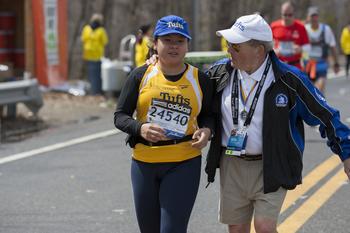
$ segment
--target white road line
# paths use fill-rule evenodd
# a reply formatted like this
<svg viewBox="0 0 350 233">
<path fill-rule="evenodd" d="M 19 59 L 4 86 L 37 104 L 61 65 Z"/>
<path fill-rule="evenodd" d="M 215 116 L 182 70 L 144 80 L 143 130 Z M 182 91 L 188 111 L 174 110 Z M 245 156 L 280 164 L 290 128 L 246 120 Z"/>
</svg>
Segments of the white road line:
<svg viewBox="0 0 350 233">
<path fill-rule="evenodd" d="M 117 134 L 121 131 L 115 129 L 111 130 L 105 131 L 90 135 L 77 138 L 64 142 L 58 143 L 44 147 L 24 152 L 12 155 L 2 158 L 0 158 L 0 165 L 22 159 L 30 157 L 44 153 L 60 149 L 66 147 L 82 143 L 101 138 L 106 137 Z"/>
</svg>

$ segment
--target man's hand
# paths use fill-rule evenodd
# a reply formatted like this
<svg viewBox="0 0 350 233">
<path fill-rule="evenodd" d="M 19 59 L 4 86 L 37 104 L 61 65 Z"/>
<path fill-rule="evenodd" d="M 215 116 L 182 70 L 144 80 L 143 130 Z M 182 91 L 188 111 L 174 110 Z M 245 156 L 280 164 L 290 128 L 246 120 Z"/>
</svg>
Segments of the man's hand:
<svg viewBox="0 0 350 233">
<path fill-rule="evenodd" d="M 346 175 L 347 175 L 349 180 L 350 180 L 350 158 L 347 159 L 343 161 L 344 167 L 344 171 Z"/>
<path fill-rule="evenodd" d="M 155 142 L 167 140 L 169 139 L 165 136 L 165 132 L 164 129 L 159 126 L 159 125 L 151 123 L 146 123 L 141 125 L 141 136 L 146 140 L 150 142 L 157 143 Z"/>
<path fill-rule="evenodd" d="M 206 146 L 211 135 L 211 130 L 208 128 L 200 128 L 195 131 L 192 138 L 195 141 L 192 143 L 192 147 L 199 149 L 201 149 L 205 147 Z"/>
</svg>

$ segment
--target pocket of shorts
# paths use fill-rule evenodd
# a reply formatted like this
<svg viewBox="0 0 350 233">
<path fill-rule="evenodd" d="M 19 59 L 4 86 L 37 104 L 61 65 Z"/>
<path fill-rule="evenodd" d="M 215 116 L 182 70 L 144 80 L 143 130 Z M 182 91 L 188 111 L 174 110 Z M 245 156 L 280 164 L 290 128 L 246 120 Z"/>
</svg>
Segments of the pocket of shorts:
<svg viewBox="0 0 350 233">
<path fill-rule="evenodd" d="M 221 155 L 220 166 L 220 183 L 221 189 L 226 186 L 226 188 L 228 184 L 227 183 L 228 169 L 227 169 L 229 165 L 227 156 L 223 155 L 222 157 Z M 225 163 L 224 161 L 225 159 Z"/>
</svg>

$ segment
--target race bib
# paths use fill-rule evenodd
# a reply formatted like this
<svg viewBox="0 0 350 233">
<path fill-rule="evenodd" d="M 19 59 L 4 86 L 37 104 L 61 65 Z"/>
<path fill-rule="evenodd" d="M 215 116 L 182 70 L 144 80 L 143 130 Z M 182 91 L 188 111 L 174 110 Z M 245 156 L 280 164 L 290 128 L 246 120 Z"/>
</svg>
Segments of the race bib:
<svg viewBox="0 0 350 233">
<path fill-rule="evenodd" d="M 166 132 L 166 136 L 171 139 L 178 139 L 184 137 L 188 127 L 188 123 L 190 119 L 191 112 L 192 110 L 190 106 L 160 99 L 152 99 L 152 104 L 149 109 L 147 115 L 148 122 L 155 123 L 162 127 Z"/>
<path fill-rule="evenodd" d="M 312 58 L 317 59 L 322 58 L 322 47 L 320 46 L 311 46 L 311 51 L 310 49 L 309 57 Z"/>
<path fill-rule="evenodd" d="M 294 54 L 294 47 L 293 49 L 294 42 L 292 41 L 280 41 L 279 44 L 279 53 L 284 56 L 290 56 Z"/>
<path fill-rule="evenodd" d="M 227 147 L 225 153 L 226 155 L 235 156 L 241 156 L 241 154 L 245 154 L 245 149 L 247 138 L 247 129 L 244 127 L 240 129 L 233 129 L 230 136 L 228 140 Z"/>
</svg>

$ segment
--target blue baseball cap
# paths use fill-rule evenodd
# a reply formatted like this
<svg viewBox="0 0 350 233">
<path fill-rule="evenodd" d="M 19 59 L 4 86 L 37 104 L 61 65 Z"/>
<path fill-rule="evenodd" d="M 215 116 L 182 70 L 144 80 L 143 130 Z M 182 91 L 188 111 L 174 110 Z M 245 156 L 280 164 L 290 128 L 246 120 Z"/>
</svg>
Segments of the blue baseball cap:
<svg viewBox="0 0 350 233">
<path fill-rule="evenodd" d="M 186 21 L 182 18 L 178 16 L 174 15 L 168 15 L 159 19 L 156 25 L 154 32 L 154 37 L 164 36 L 170 34 L 179 34 L 189 39 L 190 41 L 191 37 L 189 34 L 188 25 Z"/>
</svg>

